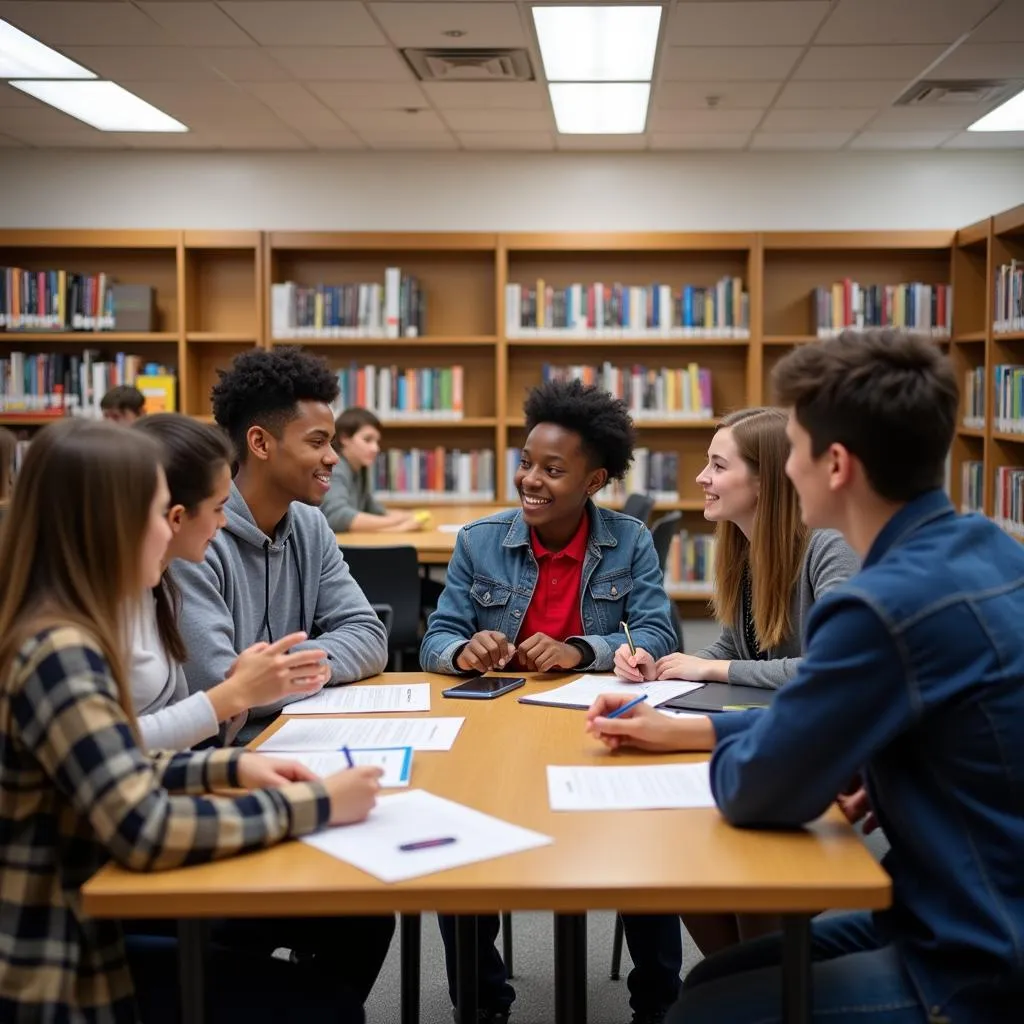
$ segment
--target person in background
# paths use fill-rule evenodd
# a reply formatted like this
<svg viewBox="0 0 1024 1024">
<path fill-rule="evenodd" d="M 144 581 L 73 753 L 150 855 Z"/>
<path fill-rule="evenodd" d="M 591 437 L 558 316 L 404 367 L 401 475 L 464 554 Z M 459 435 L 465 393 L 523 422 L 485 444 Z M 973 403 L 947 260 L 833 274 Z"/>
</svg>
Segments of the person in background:
<svg viewBox="0 0 1024 1024">
<path fill-rule="evenodd" d="M 144 416 L 145 398 L 141 391 L 130 385 L 117 385 L 106 392 L 101 399 L 100 406 L 103 418 L 109 421 L 130 424 Z"/>
</svg>

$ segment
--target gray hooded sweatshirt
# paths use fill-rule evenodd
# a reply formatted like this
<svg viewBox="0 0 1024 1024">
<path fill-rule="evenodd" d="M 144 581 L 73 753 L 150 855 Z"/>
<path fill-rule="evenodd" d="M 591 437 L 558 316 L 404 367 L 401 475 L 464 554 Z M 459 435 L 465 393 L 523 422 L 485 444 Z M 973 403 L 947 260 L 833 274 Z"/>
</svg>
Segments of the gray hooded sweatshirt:
<svg viewBox="0 0 1024 1024">
<path fill-rule="evenodd" d="M 271 642 L 301 629 L 311 638 L 293 649 L 318 648 L 326 651 L 333 671 L 329 685 L 348 683 L 383 671 L 387 660 L 387 632 L 344 562 L 335 538 L 319 509 L 293 502 L 272 539 L 257 526 L 243 497 L 233 483 L 225 509 L 226 523 L 209 547 L 204 562 L 197 564 L 176 560 L 170 570 L 181 591 L 180 628 L 190 656 L 183 667 L 190 692 L 205 691 L 223 680 L 238 654 L 257 641 Z M 271 706 L 251 710 L 250 717 L 266 717 L 288 703 L 287 699 Z"/>
</svg>

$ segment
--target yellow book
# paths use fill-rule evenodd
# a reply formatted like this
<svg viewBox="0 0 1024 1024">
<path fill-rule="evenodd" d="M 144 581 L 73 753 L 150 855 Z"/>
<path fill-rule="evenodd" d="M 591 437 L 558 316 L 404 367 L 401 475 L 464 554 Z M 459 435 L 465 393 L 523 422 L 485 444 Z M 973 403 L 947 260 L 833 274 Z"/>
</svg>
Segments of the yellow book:
<svg viewBox="0 0 1024 1024">
<path fill-rule="evenodd" d="M 141 375 L 136 378 L 135 385 L 145 398 L 144 413 L 149 414 L 176 411 L 176 377 L 169 375 Z"/>
</svg>

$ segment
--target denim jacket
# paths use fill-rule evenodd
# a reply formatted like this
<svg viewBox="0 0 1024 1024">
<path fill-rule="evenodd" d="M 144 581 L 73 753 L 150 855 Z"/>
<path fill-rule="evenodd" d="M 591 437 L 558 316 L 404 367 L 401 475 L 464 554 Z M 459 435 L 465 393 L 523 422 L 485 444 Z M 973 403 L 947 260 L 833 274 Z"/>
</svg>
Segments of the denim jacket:
<svg viewBox="0 0 1024 1024">
<path fill-rule="evenodd" d="M 435 612 L 431 614 L 419 655 L 424 670 L 458 675 L 454 660 L 460 648 L 479 630 L 497 630 L 514 643 L 535 589 L 539 568 L 531 549 L 529 529 L 520 510 L 507 510 L 467 525 L 459 531 L 444 590 Z M 584 633 L 581 637 L 595 653 L 593 663 L 579 667 L 599 672 L 612 669 L 615 649 L 627 641 L 619 623 L 626 620 L 635 644 L 645 649 L 656 659 L 676 650 L 677 642 L 668 599 L 663 586 L 661 570 L 649 530 L 635 518 L 588 503 L 590 533 L 582 573 L 580 607 Z"/>
<path fill-rule="evenodd" d="M 970 1024 L 1024 1020 L 1024 990 L 1024 546 L 981 516 L 957 516 L 944 492 L 933 490 L 907 504 L 890 519 L 869 550 L 861 572 L 823 596 L 809 615 L 805 655 L 795 678 L 778 692 L 769 709 L 714 717 L 718 741 L 711 765 L 712 788 L 723 814 L 736 825 L 798 826 L 819 817 L 856 772 L 862 769 L 872 806 L 892 846 L 883 863 L 893 881 L 892 907 L 875 916 L 881 937 L 894 945 L 931 1019 Z"/>
</svg>

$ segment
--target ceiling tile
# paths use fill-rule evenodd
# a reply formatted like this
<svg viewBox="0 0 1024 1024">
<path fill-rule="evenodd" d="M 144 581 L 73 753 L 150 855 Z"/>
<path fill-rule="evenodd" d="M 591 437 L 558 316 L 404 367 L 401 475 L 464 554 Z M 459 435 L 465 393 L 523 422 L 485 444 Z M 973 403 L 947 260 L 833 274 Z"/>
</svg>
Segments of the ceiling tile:
<svg viewBox="0 0 1024 1024">
<path fill-rule="evenodd" d="M 220 0 L 221 9 L 260 44 L 279 46 L 322 46 L 326 45 L 365 46 L 379 46 L 387 42 L 362 3 L 339 0 L 235 0 Z"/>
<path fill-rule="evenodd" d="M 909 82 L 908 80 L 858 81 L 792 81 L 786 84 L 774 105 L 775 109 L 844 108 L 861 108 L 887 106 L 904 92 Z"/>
<path fill-rule="evenodd" d="M 354 129 L 365 137 L 367 133 L 390 135 L 406 132 L 410 134 L 446 133 L 446 127 L 437 114 L 430 110 L 420 110 L 414 113 L 388 110 L 359 110 L 341 112 L 341 116 L 348 126 Z"/>
<path fill-rule="evenodd" d="M 231 130 L 236 127 L 251 131 L 281 131 L 285 128 L 279 118 L 257 99 L 242 91 L 240 87 L 224 82 L 194 83 L 173 83 L 153 82 L 133 84 L 132 91 L 195 130 Z"/>
<path fill-rule="evenodd" d="M 127 147 L 134 150 L 204 150 L 211 151 L 219 148 L 214 135 L 207 135 L 195 132 L 172 134 L 145 132 L 141 133 L 123 133 L 119 136 Z"/>
<path fill-rule="evenodd" d="M 666 33 L 666 44 L 676 46 L 701 46 L 706 45 L 729 46 L 803 45 L 809 42 L 830 9 L 829 0 L 776 0 L 752 2 L 732 3 L 690 3 L 676 6 L 670 18 Z"/>
<path fill-rule="evenodd" d="M 5 83 L 0 83 L 0 107 L 40 107 L 40 102 L 33 97 Z"/>
<path fill-rule="evenodd" d="M 950 132 L 960 128 L 965 128 L 991 109 L 992 103 L 980 108 L 971 106 L 933 107 L 922 106 L 889 108 L 883 111 L 871 122 L 869 129 L 873 132 L 899 132 L 911 130 L 943 130 Z"/>
<path fill-rule="evenodd" d="M 494 83 L 482 82 L 465 83 L 445 82 L 433 83 L 427 82 L 420 87 L 438 109 L 500 109 L 533 110 L 548 109 L 548 95 L 544 86 L 536 82 L 524 82 Z"/>
<path fill-rule="evenodd" d="M 399 55 L 389 47 L 272 47 L 267 49 L 268 53 L 297 79 L 305 81 L 409 81 L 413 79 L 412 73 Z"/>
<path fill-rule="evenodd" d="M 290 133 L 280 132 L 242 131 L 227 133 L 217 133 L 218 146 L 222 149 L 255 151 L 266 150 L 302 150 L 312 148 L 306 141 Z"/>
<path fill-rule="evenodd" d="M 199 50 L 197 56 L 226 77 L 238 82 L 275 81 L 291 81 L 292 77 L 266 50 L 255 47 L 249 48 L 211 48 Z"/>
<path fill-rule="evenodd" d="M 359 133 L 370 148 L 376 150 L 398 150 L 411 151 L 434 150 L 453 150 L 459 148 L 456 139 L 449 133 L 364 131 Z"/>
<path fill-rule="evenodd" d="M 102 149 L 106 150 L 127 148 L 119 133 L 109 133 L 87 128 L 80 131 L 72 130 L 58 133 L 48 132 L 24 133 L 17 136 L 25 145 L 43 149 L 72 149 L 81 150 Z"/>
<path fill-rule="evenodd" d="M 39 101 L 35 101 L 29 106 L 20 106 L 0 107 L 0 131 L 21 138 L 21 132 L 59 134 L 64 131 L 73 131 L 78 130 L 90 132 L 97 131 L 82 122 Z"/>
<path fill-rule="evenodd" d="M 584 151 L 591 152 L 614 151 L 637 151 L 647 149 L 648 139 L 646 135 L 640 134 L 558 134 L 555 138 L 556 148 L 561 151 Z"/>
<path fill-rule="evenodd" d="M 656 109 L 765 109 L 770 106 L 780 86 L 781 82 L 660 82 L 655 89 L 652 106 Z M 709 98 L 714 100 L 713 106 L 709 105 Z"/>
<path fill-rule="evenodd" d="M 956 135 L 944 144 L 942 148 L 947 149 L 1024 149 L 1024 131 L 1020 132 L 966 132 Z"/>
<path fill-rule="evenodd" d="M 705 134 L 701 133 L 686 134 L 664 133 L 653 133 L 651 140 L 651 148 L 658 150 L 741 150 L 746 146 L 750 138 L 750 133 Z"/>
<path fill-rule="evenodd" d="M 53 46 L 74 45 L 152 45 L 172 42 L 163 29 L 136 7 L 124 2 L 76 2 L 69 0 L 42 3 L 28 0 L 0 3 L 0 17 L 38 39 Z"/>
<path fill-rule="evenodd" d="M 841 0 L 817 36 L 816 43 L 824 45 L 930 43 L 953 43 L 971 29 L 998 4 L 997 0 L 890 0 Z"/>
<path fill-rule="evenodd" d="M 343 129 L 335 131 L 301 132 L 302 136 L 316 149 L 326 151 L 359 150 L 365 149 L 366 145 L 356 134 Z"/>
<path fill-rule="evenodd" d="M 461 48 L 490 47 L 518 47 L 527 45 L 528 40 L 523 30 L 517 5 L 510 3 L 476 2 L 438 3 L 383 2 L 368 4 L 370 11 L 393 43 L 399 47 L 430 47 Z M 445 31 L 461 31 L 466 34 L 456 38 L 444 35 Z"/>
<path fill-rule="evenodd" d="M 137 81 L 199 81 L 216 79 L 216 73 L 194 53 L 184 46 L 79 46 L 64 48 L 65 55 L 87 67 L 99 76 L 125 84 Z"/>
<path fill-rule="evenodd" d="M 881 150 L 929 149 L 938 147 L 951 136 L 948 131 L 906 131 L 901 133 L 885 132 L 863 132 L 851 141 L 849 148 L 854 149 Z"/>
<path fill-rule="evenodd" d="M 930 73 L 928 78 L 1024 78 L 1024 45 L 1010 42 L 981 44 L 969 42 L 957 48 Z"/>
<path fill-rule="evenodd" d="M 249 83 L 244 87 L 246 91 L 266 105 L 287 125 L 304 134 L 311 131 L 330 131 L 343 129 L 342 122 L 322 103 L 299 83 Z"/>
<path fill-rule="evenodd" d="M 541 132 L 458 132 L 458 140 L 466 150 L 495 150 L 552 151 L 555 147 L 553 133 Z"/>
<path fill-rule="evenodd" d="M 792 76 L 798 80 L 860 80 L 874 78 L 896 79 L 905 78 L 909 80 L 917 77 L 943 53 L 943 46 L 815 46 L 810 49 Z"/>
<path fill-rule="evenodd" d="M 787 78 L 803 51 L 800 47 L 729 47 L 669 47 L 662 53 L 660 76 L 663 81 L 778 81 Z"/>
<path fill-rule="evenodd" d="M 137 6 L 160 25 L 178 42 L 198 47 L 219 46 L 256 46 L 254 40 L 212 2 L 137 2 Z"/>
<path fill-rule="evenodd" d="M 834 133 L 820 132 L 818 133 L 801 133 L 755 134 L 750 145 L 751 149 L 764 150 L 838 150 L 851 138 L 851 133 L 846 132 Z"/>
<path fill-rule="evenodd" d="M 0 135 L 0 147 L 5 148 L 16 148 L 23 147 L 24 144 L 18 140 L 12 137 L 4 135 Z"/>
<path fill-rule="evenodd" d="M 411 82 L 389 83 L 375 83 L 371 86 L 357 82 L 309 82 L 305 87 L 333 110 L 376 110 L 385 109 L 400 110 L 410 108 L 428 108 L 430 104 L 417 84 Z"/>
<path fill-rule="evenodd" d="M 544 132 L 551 131 L 553 127 L 553 116 L 546 111 L 469 110 L 457 110 L 444 112 L 444 119 L 452 130 L 458 132 Z"/>
<path fill-rule="evenodd" d="M 1017 0 L 1007 0 L 992 13 L 970 36 L 970 43 L 1024 42 L 1024 4 Z"/>
<path fill-rule="evenodd" d="M 832 132 L 855 131 L 863 127 L 876 113 L 876 109 L 836 109 L 832 110 L 814 109 L 799 110 L 774 110 L 768 113 L 760 128 L 761 132 L 778 133 L 794 133 L 824 131 Z"/>
<path fill-rule="evenodd" d="M 764 111 L 756 110 L 719 110 L 653 110 L 649 119 L 649 127 L 652 131 L 666 133 L 676 133 L 693 132 L 709 134 L 725 134 L 743 132 L 748 133 L 758 126 Z"/>
</svg>

